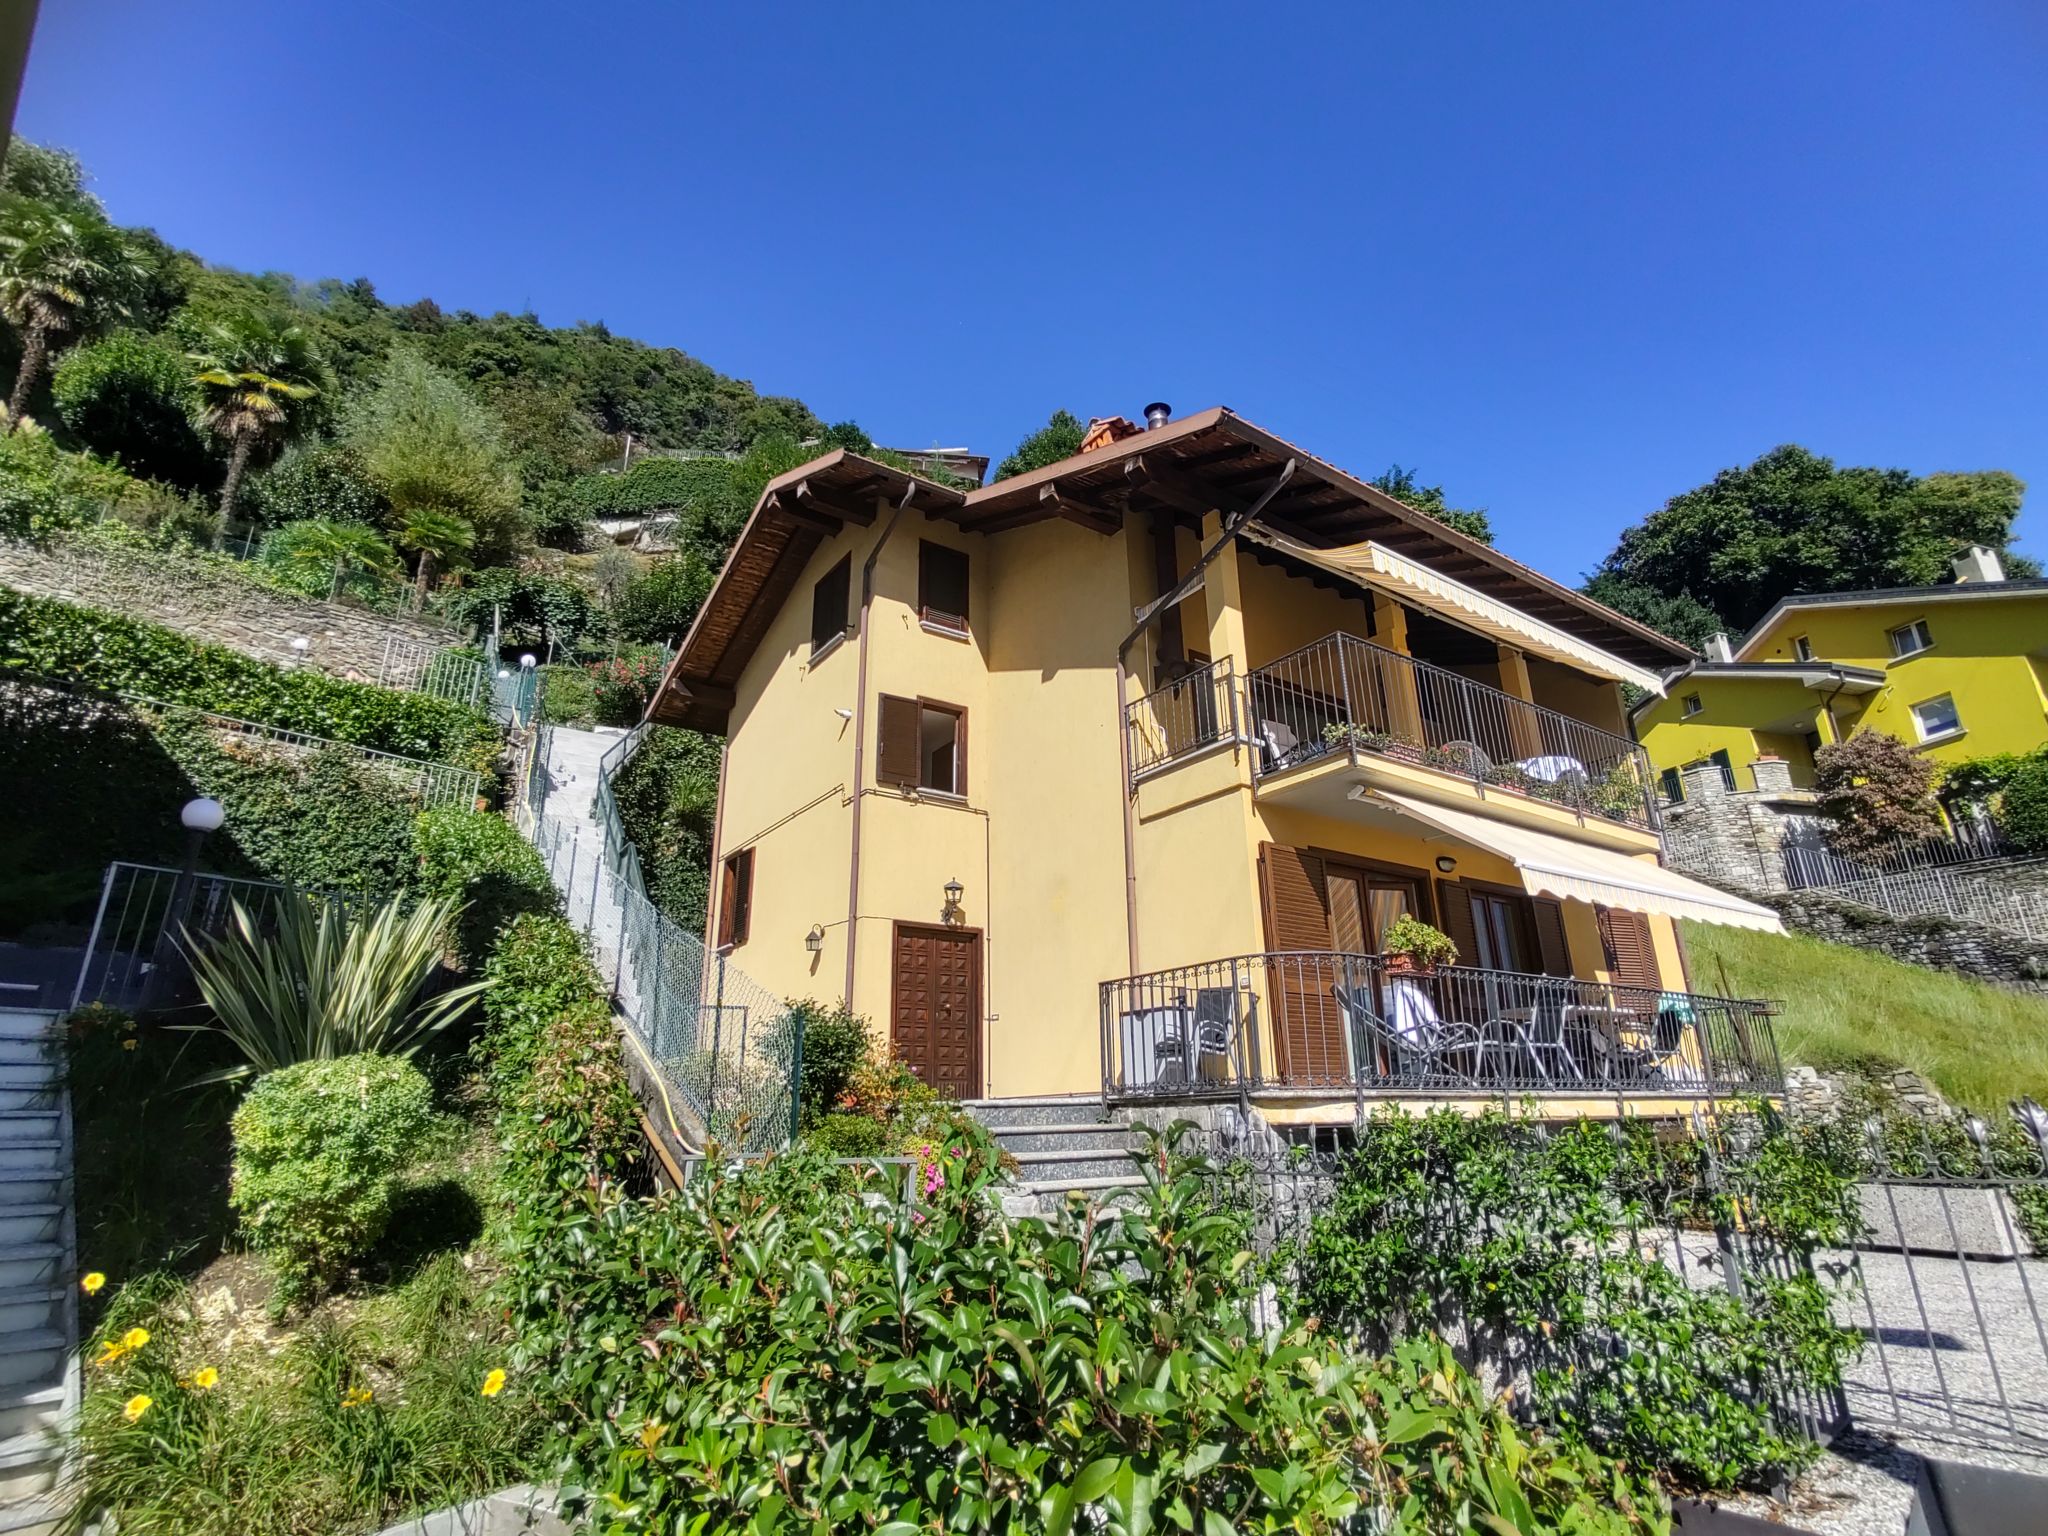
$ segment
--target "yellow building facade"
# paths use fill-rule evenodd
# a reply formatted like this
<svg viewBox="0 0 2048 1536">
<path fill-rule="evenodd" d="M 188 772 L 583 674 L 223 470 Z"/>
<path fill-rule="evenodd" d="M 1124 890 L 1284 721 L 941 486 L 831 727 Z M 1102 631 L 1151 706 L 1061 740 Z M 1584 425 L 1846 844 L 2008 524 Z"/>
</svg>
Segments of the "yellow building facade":
<svg viewBox="0 0 2048 1536">
<path fill-rule="evenodd" d="M 1223 411 L 1209 411 L 982 490 L 962 494 L 842 452 L 771 484 L 664 683 L 649 718 L 726 733 L 710 930 L 732 961 L 779 994 L 847 1003 L 920 1075 L 963 1098 L 1103 1092 L 1175 1082 L 1257 1090 L 1269 1115 L 1330 1118 L 1363 1088 L 1390 1086 L 1399 1036 L 1375 1055 L 1360 1029 L 1391 1007 L 1379 940 L 1403 913 L 1437 925 L 1459 945 L 1461 968 L 1430 980 L 1434 1033 L 1497 1024 L 1495 1046 L 1469 1037 L 1454 1072 L 1478 1085 L 1484 1056 L 1610 1097 L 1626 1051 L 1638 1068 L 1658 1043 L 1615 1041 L 1601 1060 L 1505 1039 L 1564 1017 L 1541 1001 L 1568 985 L 1637 997 L 1635 1025 L 1664 1035 L 1689 984 L 1673 913 L 1774 927 L 1769 914 L 1663 870 L 1647 764 L 1627 734 L 1619 687 L 1677 659 L 1676 645 L 1460 536 Z M 1682 1077 L 1688 1046 L 1664 1038 L 1660 1082 Z"/>
<path fill-rule="evenodd" d="M 2005 580 L 1993 554 L 1978 548 L 1957 559 L 1958 582 L 1938 587 L 1800 596 L 1778 602 L 1739 647 L 1668 676 L 1664 696 L 1643 699 L 1634 712 L 1634 727 L 1669 797 L 1682 769 L 1697 762 L 1715 760 L 1736 790 L 1754 789 L 1754 762 L 1763 755 L 1784 759 L 1796 788 L 1813 784 L 1813 751 L 1863 729 L 1895 736 L 1940 765 L 2035 749 L 2048 742 L 2048 580 Z"/>
</svg>

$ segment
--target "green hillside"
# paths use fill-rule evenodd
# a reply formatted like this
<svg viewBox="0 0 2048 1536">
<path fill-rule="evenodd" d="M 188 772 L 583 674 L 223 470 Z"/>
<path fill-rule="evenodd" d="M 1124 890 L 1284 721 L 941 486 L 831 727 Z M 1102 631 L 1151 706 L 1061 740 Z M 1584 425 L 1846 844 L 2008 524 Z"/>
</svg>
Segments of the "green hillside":
<svg viewBox="0 0 2048 1536">
<path fill-rule="evenodd" d="M 1697 989 L 1778 1002 L 1777 1037 L 1786 1060 L 1826 1069 L 1866 1064 L 1905 1065 L 1929 1077 L 1951 1100 L 1992 1111 L 2021 1094 L 2048 1102 L 2048 999 L 2025 996 L 1968 979 L 1799 935 L 1775 935 L 1688 921 L 1683 926 Z"/>
</svg>

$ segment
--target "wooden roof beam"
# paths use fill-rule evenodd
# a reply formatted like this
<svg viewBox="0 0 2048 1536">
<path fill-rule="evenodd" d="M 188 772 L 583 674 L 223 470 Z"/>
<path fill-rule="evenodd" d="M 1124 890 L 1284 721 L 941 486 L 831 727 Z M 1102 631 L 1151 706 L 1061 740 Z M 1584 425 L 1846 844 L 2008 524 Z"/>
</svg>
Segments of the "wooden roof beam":
<svg viewBox="0 0 2048 1536">
<path fill-rule="evenodd" d="M 1095 499 L 1070 490 L 1064 490 L 1056 484 L 1046 484 L 1039 489 L 1039 504 L 1041 509 L 1102 535 L 1113 535 L 1122 529 L 1122 516 Z"/>
<path fill-rule="evenodd" d="M 842 494 L 838 488 L 821 488 L 813 478 L 807 478 L 796 485 L 795 499 L 798 504 L 813 507 L 839 519 L 841 523 L 852 523 L 865 527 L 874 523 L 875 514 L 872 507 L 863 507 L 855 496 Z"/>
</svg>

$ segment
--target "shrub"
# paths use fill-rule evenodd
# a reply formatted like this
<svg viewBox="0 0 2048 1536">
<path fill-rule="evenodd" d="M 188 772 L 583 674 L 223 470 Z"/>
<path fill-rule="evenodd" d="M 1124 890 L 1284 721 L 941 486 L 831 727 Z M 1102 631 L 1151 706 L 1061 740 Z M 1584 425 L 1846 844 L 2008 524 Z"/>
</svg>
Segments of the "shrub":
<svg viewBox="0 0 2048 1536">
<path fill-rule="evenodd" d="M 615 607 L 615 621 L 621 634 L 629 640 L 649 644 L 678 644 L 688 630 L 716 581 L 717 566 L 694 550 L 688 550 L 659 560 L 644 573 L 627 584 Z"/>
<path fill-rule="evenodd" d="M 652 728 L 638 749 L 613 778 L 612 789 L 625 834 L 638 851 L 649 898 L 666 915 L 690 932 L 702 934 L 706 917 L 712 829 L 716 802 L 720 754 L 719 740 L 695 732 L 660 726 Z"/>
<path fill-rule="evenodd" d="M 858 1072 L 870 1064 L 873 1052 L 871 1025 L 867 1019 L 841 1005 L 806 998 L 790 1004 L 791 1018 L 802 1025 L 802 1052 L 801 1115 L 803 1128 L 810 1129 L 839 1108 Z"/>
<path fill-rule="evenodd" d="M 1831 850 L 1849 858 L 1880 852 L 1898 841 L 1934 837 L 1942 826 L 1933 794 L 1935 766 L 1897 738 L 1866 729 L 1843 741 L 1822 746 L 1814 755 L 1817 806 L 1830 820 L 1824 833 Z"/>
<path fill-rule="evenodd" d="M 196 641 L 167 628 L 118 615 L 0 588 L 0 673 L 49 678 L 107 692 L 127 692 L 402 755 L 428 758 L 491 774 L 500 745 L 496 731 L 481 713 L 442 699 L 335 678 L 308 669 L 284 670 L 227 648 Z"/>
<path fill-rule="evenodd" d="M 1250 1323 L 1243 1226 L 1210 1202 L 1208 1167 L 1163 1144 L 1148 1157 L 1147 1187 L 1127 1215 L 1072 1212 L 1053 1222 L 1002 1219 L 985 1182 L 938 1155 L 912 1170 L 914 1199 L 837 1191 L 821 1163 L 801 1154 L 699 1176 L 670 1199 L 610 1202 L 576 1218 L 579 1259 L 520 1307 L 520 1363 L 560 1399 L 568 1494 L 604 1536 L 648 1529 L 746 1529 L 766 1534 L 829 1529 L 1339 1531 L 1361 1526 L 1403 1534 L 1471 1527 L 1615 1533 L 1663 1527 L 1656 1495 L 1588 1452 L 1518 1429 L 1437 1341 L 1413 1341 L 1383 1361 L 1359 1361 L 1308 1327 L 1262 1333 Z"/>
<path fill-rule="evenodd" d="M 558 663 L 540 667 L 540 718 L 543 723 L 589 728 L 597 723 L 596 687 L 593 675 L 584 665 L 569 663 Z"/>
<path fill-rule="evenodd" d="M 65 453 L 46 435 L 21 431 L 0 436 L 0 537 L 38 541 L 91 522 L 128 492 L 134 483 L 122 469 L 88 454 Z"/>
<path fill-rule="evenodd" d="M 366 1054 L 302 1062 L 260 1077 L 233 1118 L 234 1167 L 230 1198 L 253 1247 L 271 1259 L 287 1297 L 331 1286 L 348 1264 L 364 1255 L 384 1233 L 398 1176 L 431 1119 L 431 1090 L 425 1078 L 410 1064 L 384 1056 Z"/>
<path fill-rule="evenodd" d="M 220 481 L 220 465 L 194 423 L 196 401 L 190 365 L 180 352 L 159 339 L 125 330 L 71 349 L 58 364 L 52 376 L 52 395 L 59 415 L 78 440 L 95 451 L 118 455 L 126 468 L 138 475 L 160 479 L 189 490 L 209 490 Z"/>
<path fill-rule="evenodd" d="M 471 972 L 479 971 L 504 927 L 519 914 L 555 912 L 558 904 L 555 890 L 542 857 L 503 817 L 483 811 L 439 810 L 420 814 L 413 825 L 412 844 L 417 863 L 417 886 L 425 893 L 462 906 L 455 927 L 457 952 Z"/>
<path fill-rule="evenodd" d="M 2048 751 L 2039 751 L 2024 758 L 2007 777 L 2000 798 L 1998 821 L 2005 834 L 2023 850 L 2034 853 L 2048 853 Z"/>
<path fill-rule="evenodd" d="M 836 1112 L 822 1115 L 805 1131 L 806 1145 L 814 1152 L 830 1158 L 864 1158 L 884 1155 L 889 1149 L 888 1129 L 881 1121 L 862 1114 Z"/>
<path fill-rule="evenodd" d="M 325 442 L 314 445 L 297 445 L 288 449 L 275 465 L 252 483 L 246 506 L 250 516 L 259 523 L 274 526 L 317 520 L 381 525 L 389 511 L 389 503 L 356 449 L 344 443 Z"/>
<path fill-rule="evenodd" d="M 184 937 L 196 981 L 215 1021 L 181 1028 L 222 1033 L 232 1042 L 243 1063 L 216 1075 L 225 1078 L 274 1071 L 297 1063 L 368 1053 L 408 1056 L 461 1014 L 487 983 L 477 982 L 427 994 L 427 986 L 439 966 L 442 942 L 457 910 L 452 902 L 429 898 L 405 908 L 395 899 L 360 915 L 335 900 L 310 900 L 288 889 L 260 922 L 238 901 L 233 903 L 230 931 L 201 946 Z"/>
<path fill-rule="evenodd" d="M 1381 948 L 1388 955 L 1406 955 L 1422 966 L 1454 965 L 1459 957 L 1456 945 L 1443 932 L 1405 913 L 1390 925 L 1383 936 Z"/>
<path fill-rule="evenodd" d="M 663 669 L 663 656 L 658 652 L 644 652 L 591 664 L 587 669 L 592 681 L 592 704 L 597 724 L 609 726 L 631 727 L 639 724 L 660 681 Z"/>
<path fill-rule="evenodd" d="M 1695 1485 L 1716 1488 L 1766 1482 L 1809 1461 L 1816 1448 L 1781 1423 L 1771 1404 L 1783 1393 L 1822 1393 L 1838 1386 L 1859 1339 L 1829 1316 L 1833 1292 L 1814 1270 L 1814 1251 L 1843 1242 L 1854 1220 L 1851 1178 L 1775 1122 L 1762 1126 L 1746 1156 L 1720 1165 L 1727 1182 L 1716 1191 L 1704 1176 L 1705 1148 L 1696 1140 L 1663 1141 L 1640 1120 L 1611 1128 L 1584 1121 L 1563 1130 L 1446 1111 L 1422 1117 L 1390 1112 L 1371 1119 L 1341 1165 L 1335 1198 L 1292 1257 L 1300 1305 L 1366 1343 L 1463 1321 L 1488 1367 L 1529 1380 L 1534 1411 L 1567 1436 Z M 1769 1245 L 1783 1262 L 1749 1264 L 1743 1301 L 1721 1284 L 1694 1286 L 1638 1233 L 1739 1223 L 1754 1242 Z"/>
<path fill-rule="evenodd" d="M 392 577 L 388 566 L 381 569 L 344 561 L 338 580 L 333 557 L 335 528 L 359 529 L 359 524 L 319 519 L 289 522 L 267 531 L 257 548 L 254 563 L 269 584 L 302 597 L 324 600 L 341 596 L 380 610 L 394 609 L 403 586 Z M 373 549 L 366 541 L 363 546 L 367 552 Z"/>
</svg>

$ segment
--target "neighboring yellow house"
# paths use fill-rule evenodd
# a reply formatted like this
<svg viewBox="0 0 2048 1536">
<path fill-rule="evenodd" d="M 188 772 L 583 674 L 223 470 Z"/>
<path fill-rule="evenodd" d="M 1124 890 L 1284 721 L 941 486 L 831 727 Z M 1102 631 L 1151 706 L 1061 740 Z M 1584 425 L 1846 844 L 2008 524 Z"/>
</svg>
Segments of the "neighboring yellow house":
<svg viewBox="0 0 2048 1536">
<path fill-rule="evenodd" d="M 2048 742 L 2048 579 L 2006 580 L 1995 554 L 1979 545 L 1957 557 L 1955 583 L 1942 586 L 1794 596 L 1770 609 L 1738 650 L 1719 635 L 1708 643 L 1708 657 L 1664 678 L 1665 694 L 1642 699 L 1631 715 L 1667 799 L 1679 798 L 1680 769 L 1699 761 L 1717 761 L 1733 789 L 1755 789 L 1753 764 L 1760 755 L 1783 758 L 1796 788 L 1813 784 L 1813 752 L 1864 728 L 1892 735 L 1945 764 L 1998 754 L 2030 751 Z"/>
<path fill-rule="evenodd" d="M 1674 914 L 1774 929 L 1772 913 L 1664 870 L 1646 760 L 1628 736 L 1620 685 L 1650 685 L 1686 652 L 1672 641 L 1473 541 L 1219 408 L 1170 422 L 1161 407 L 1152 430 L 1098 422 L 1091 452 L 966 494 L 836 451 L 769 485 L 651 707 L 651 720 L 725 733 L 711 927 L 714 942 L 774 991 L 846 1001 L 925 1079 L 960 1096 L 1250 1097 L 1273 1119 L 1348 1121 L 1365 1093 L 1477 1098 L 1530 1090 L 1614 1102 L 1773 1078 L 1767 1026 L 1742 1007 L 1691 997 Z M 1403 913 L 1437 924 L 1457 942 L 1462 966 L 1409 981 L 1380 958 L 1382 934 Z"/>
</svg>

